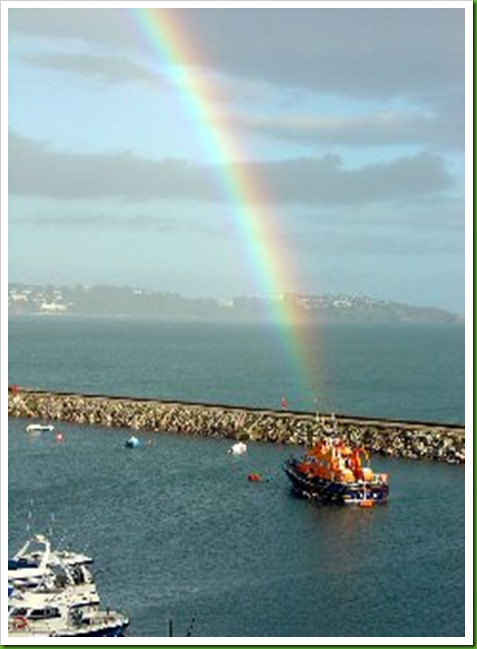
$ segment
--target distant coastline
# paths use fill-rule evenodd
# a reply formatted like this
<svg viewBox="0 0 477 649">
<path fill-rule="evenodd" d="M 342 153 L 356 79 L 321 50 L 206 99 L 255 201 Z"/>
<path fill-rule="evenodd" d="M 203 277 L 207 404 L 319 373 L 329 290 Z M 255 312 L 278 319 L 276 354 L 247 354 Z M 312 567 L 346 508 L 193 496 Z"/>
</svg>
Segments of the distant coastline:
<svg viewBox="0 0 477 649">
<path fill-rule="evenodd" d="M 285 312 L 292 309 L 295 318 L 301 322 L 333 323 L 338 322 L 419 322 L 464 323 L 464 316 L 438 308 L 420 307 L 362 296 L 322 294 L 318 295 L 302 294 L 288 294 L 255 297 L 243 296 L 222 300 L 211 298 L 187 298 L 175 293 L 164 292 L 125 287 L 101 286 L 90 286 L 59 287 L 12 283 L 8 287 L 8 315 L 74 316 L 139 317 L 171 321 L 264 322 L 275 320 L 270 314 L 278 307 Z"/>
</svg>

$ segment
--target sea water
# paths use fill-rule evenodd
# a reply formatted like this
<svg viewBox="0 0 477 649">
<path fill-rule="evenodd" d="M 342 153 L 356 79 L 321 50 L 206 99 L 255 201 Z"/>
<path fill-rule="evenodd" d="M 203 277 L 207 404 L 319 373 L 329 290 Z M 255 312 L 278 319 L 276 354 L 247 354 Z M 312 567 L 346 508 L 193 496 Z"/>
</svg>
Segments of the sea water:
<svg viewBox="0 0 477 649">
<path fill-rule="evenodd" d="M 315 326 L 309 339 L 311 348 L 307 354 L 316 355 L 316 392 L 301 391 L 303 369 L 293 350 L 287 354 L 290 333 L 273 326 L 245 324 L 195 323 L 170 323 L 151 320 L 115 319 L 82 319 L 35 316 L 9 319 L 9 383 L 47 389 L 209 402 L 278 408 L 284 395 L 291 409 L 318 410 L 352 415 L 451 423 L 464 423 L 464 326 L 459 324 L 341 324 Z"/>
<path fill-rule="evenodd" d="M 132 618 L 128 636 L 166 637 L 172 620 L 174 635 L 204 637 L 331 637 L 462 636 L 464 632 L 464 466 L 373 457 L 374 468 L 390 474 L 391 490 L 389 504 L 369 510 L 321 506 L 293 497 L 281 465 L 295 448 L 250 442 L 246 456 L 234 457 L 227 453 L 231 441 L 136 431 L 143 445 L 137 449 L 124 449 L 129 430 L 57 424 L 54 432 L 33 436 L 25 434 L 26 420 L 9 419 L 9 552 L 21 546 L 29 529 L 49 532 L 58 543 L 91 553 L 95 559 L 97 585 L 105 605 L 126 611 Z M 464 422 L 464 329 L 458 325 L 331 325 L 316 332 L 316 352 L 321 354 L 322 390 L 312 403 L 295 388 L 295 371 L 278 348 L 279 338 L 265 326 L 120 320 L 31 318 L 9 320 L 9 383 L 44 389 L 167 398 L 279 408 L 284 392 L 291 407 L 302 409 L 321 408 L 347 414 L 454 423 Z M 247 480 L 248 473 L 260 473 L 264 479 L 256 484 Z M 61 429 L 63 442 L 55 437 Z"/>
</svg>

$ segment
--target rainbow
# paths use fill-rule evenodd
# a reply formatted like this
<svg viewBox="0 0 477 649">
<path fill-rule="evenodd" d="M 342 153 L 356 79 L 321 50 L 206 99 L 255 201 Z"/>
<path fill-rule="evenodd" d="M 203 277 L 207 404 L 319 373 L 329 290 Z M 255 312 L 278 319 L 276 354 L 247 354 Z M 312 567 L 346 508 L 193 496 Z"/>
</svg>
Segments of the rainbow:
<svg viewBox="0 0 477 649">
<path fill-rule="evenodd" d="M 266 187 L 256 173 L 251 173 L 246 163 L 234 164 L 234 160 L 247 160 L 246 152 L 241 149 L 239 140 L 217 107 L 221 102 L 214 101 L 213 84 L 204 84 L 200 77 L 201 62 L 205 61 L 204 49 L 193 42 L 192 34 L 180 21 L 180 10 L 164 8 L 138 8 L 128 9 L 139 36 L 154 57 L 160 59 L 162 70 L 167 69 L 184 113 L 198 124 L 197 134 L 204 155 L 217 170 L 218 182 L 233 208 L 234 225 L 242 243 L 242 248 L 248 256 L 248 264 L 255 284 L 261 294 L 275 297 L 270 303 L 270 313 L 279 333 L 282 352 L 294 366 L 302 385 L 294 387 L 307 393 L 308 407 L 313 407 L 310 402 L 319 390 L 319 376 L 315 353 L 311 353 L 311 327 L 303 326 L 303 315 L 298 309 L 294 300 L 284 297 L 295 292 L 300 285 L 293 260 L 286 257 L 287 246 L 278 226 L 275 207 L 266 192 Z"/>
</svg>

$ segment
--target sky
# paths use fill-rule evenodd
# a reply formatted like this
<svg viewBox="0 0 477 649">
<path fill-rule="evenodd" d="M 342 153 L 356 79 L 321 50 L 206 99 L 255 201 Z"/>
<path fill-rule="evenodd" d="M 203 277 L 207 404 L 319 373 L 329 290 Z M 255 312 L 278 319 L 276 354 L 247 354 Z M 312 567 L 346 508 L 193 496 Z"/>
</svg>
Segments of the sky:
<svg viewBox="0 0 477 649">
<path fill-rule="evenodd" d="M 139 9 L 131 3 L 106 3 L 105 9 L 93 2 L 29 4 L 5 2 L 1 11 L 8 11 L 8 281 L 41 284 L 107 284 L 174 292 L 190 297 L 227 297 L 288 292 L 360 295 L 463 312 L 465 299 L 465 25 L 471 18 L 471 2 L 436 3 L 376 2 L 370 4 L 314 3 L 188 3 L 161 3 L 161 9 Z"/>
</svg>

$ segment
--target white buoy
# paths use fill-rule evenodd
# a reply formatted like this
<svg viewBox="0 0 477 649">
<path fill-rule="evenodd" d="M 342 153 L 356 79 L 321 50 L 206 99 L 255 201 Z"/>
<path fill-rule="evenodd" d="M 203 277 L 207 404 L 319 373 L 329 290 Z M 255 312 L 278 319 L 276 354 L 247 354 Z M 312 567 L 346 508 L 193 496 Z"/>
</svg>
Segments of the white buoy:
<svg viewBox="0 0 477 649">
<path fill-rule="evenodd" d="M 247 452 L 247 448 L 246 444 L 242 442 L 239 442 L 235 444 L 229 449 L 229 453 L 233 454 L 234 455 L 241 455 Z"/>
</svg>

